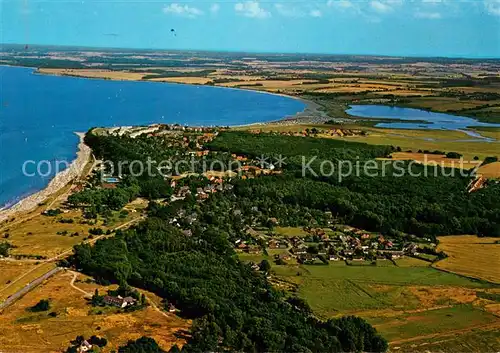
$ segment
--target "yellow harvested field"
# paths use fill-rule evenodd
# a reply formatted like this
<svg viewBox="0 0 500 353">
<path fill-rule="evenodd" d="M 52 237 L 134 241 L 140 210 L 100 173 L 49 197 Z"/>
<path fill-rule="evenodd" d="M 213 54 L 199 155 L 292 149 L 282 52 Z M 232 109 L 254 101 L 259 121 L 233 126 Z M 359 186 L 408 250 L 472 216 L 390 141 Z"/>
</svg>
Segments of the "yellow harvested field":
<svg viewBox="0 0 500 353">
<path fill-rule="evenodd" d="M 445 155 L 439 155 L 418 153 L 400 152 L 396 152 L 391 155 L 393 160 L 413 160 L 426 165 L 435 165 L 443 167 L 447 167 L 464 169 L 468 169 L 473 168 L 481 164 L 481 161 L 473 161 L 447 158 Z"/>
<path fill-rule="evenodd" d="M 262 85 L 263 88 L 274 89 L 280 89 L 287 88 L 296 89 L 303 88 L 302 85 L 313 84 L 318 81 L 312 80 L 281 80 L 283 81 L 277 80 L 248 80 L 244 81 L 239 81 L 231 82 L 220 84 L 222 86 L 231 87 L 235 87 L 243 85 L 253 85 L 257 84 Z M 321 86 L 329 86 L 324 84 Z"/>
<path fill-rule="evenodd" d="M 101 315 L 89 303 L 84 297 L 84 293 L 71 286 L 72 273 L 67 272 L 58 274 L 22 298 L 4 311 L 0 323 L 0 347 L 7 352 L 37 353 L 42 352 L 60 352 L 65 350 L 76 336 L 83 335 L 86 339 L 93 335 L 108 339 L 108 344 L 101 352 L 108 353 L 131 340 L 146 336 L 154 338 L 164 350 L 168 350 L 174 343 L 182 347 L 185 341 L 175 336 L 176 331 L 189 329 L 191 322 L 169 313 L 161 312 L 150 305 L 144 309 L 126 313 L 121 313 L 115 308 L 103 307 Z M 49 299 L 51 304 L 50 312 L 56 313 L 56 317 L 49 316 L 48 312 L 32 313 L 27 310 L 42 299 Z M 75 282 L 77 289 L 81 286 L 92 293 L 96 287 L 103 293 L 105 288 L 94 284 L 92 285 Z"/>
<path fill-rule="evenodd" d="M 478 299 L 476 295 L 476 289 L 459 287 L 443 287 L 439 286 L 435 287 L 423 286 L 412 286 L 407 289 L 416 297 L 417 297 L 421 305 L 426 308 L 430 308 L 438 306 L 442 303 L 457 304 L 463 304 L 472 303 Z"/>
<path fill-rule="evenodd" d="M 5 286 L 9 284 L 24 273 L 38 266 L 34 263 L 29 263 L 18 261 L 0 261 L 0 299 L 1 297 L 1 291 Z"/>
<path fill-rule="evenodd" d="M 491 163 L 484 166 L 481 166 L 478 170 L 478 174 L 479 174 L 487 178 L 500 178 L 500 162 L 494 162 L 496 163 Z"/>
<path fill-rule="evenodd" d="M 437 249 L 439 251 L 443 251 L 449 256 L 446 259 L 436 262 L 433 266 L 437 268 L 463 275 L 475 278 L 486 280 L 491 282 L 500 283 L 500 244 L 497 244 L 498 238 L 481 238 L 474 236 L 446 236 L 438 238 L 440 242 Z"/>
<path fill-rule="evenodd" d="M 316 92 L 325 93 L 349 92 L 360 92 L 371 91 L 375 92 L 380 91 L 387 94 L 387 90 L 383 88 L 375 88 L 367 86 L 359 85 L 355 85 L 351 86 L 343 85 L 344 86 L 340 86 L 328 87 L 324 88 L 315 90 Z"/>
<path fill-rule="evenodd" d="M 185 84 L 200 84 L 202 85 L 207 83 L 211 81 L 211 79 L 210 78 L 200 77 L 161 77 L 157 78 L 154 78 L 148 79 L 148 81 L 159 82 L 182 83 Z"/>
<path fill-rule="evenodd" d="M 373 93 L 380 94 L 390 94 L 396 96 L 426 96 L 433 95 L 434 93 L 430 91 L 426 91 L 408 90 L 391 90 L 389 91 L 379 92 L 375 92 Z"/>
<path fill-rule="evenodd" d="M 37 71 L 44 74 L 61 75 L 76 76 L 80 77 L 97 78 L 117 80 L 130 80 L 134 81 L 137 80 L 141 80 L 147 73 L 132 72 L 122 71 L 116 71 L 93 69 L 49 69 L 41 68 Z"/>
<path fill-rule="evenodd" d="M 0 272 L 4 272 L 4 269 L 10 270 L 9 278 L 7 281 L 0 283 L 0 301 L 3 301 L 15 293 L 22 289 L 31 282 L 36 279 L 45 274 L 56 267 L 55 263 L 48 262 L 39 264 L 35 262 L 24 262 L 22 261 L 16 262 L 20 267 L 14 271 L 12 267 L 14 265 L 12 262 L 2 261 L 0 264 Z"/>
</svg>

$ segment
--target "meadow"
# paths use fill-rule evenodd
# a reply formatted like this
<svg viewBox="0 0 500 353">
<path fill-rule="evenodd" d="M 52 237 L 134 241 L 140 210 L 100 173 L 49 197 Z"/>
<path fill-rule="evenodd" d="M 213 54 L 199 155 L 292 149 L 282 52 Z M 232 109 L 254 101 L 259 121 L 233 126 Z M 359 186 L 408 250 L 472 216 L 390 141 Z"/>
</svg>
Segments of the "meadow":
<svg viewBox="0 0 500 353">
<path fill-rule="evenodd" d="M 285 290 L 306 300 L 316 315 L 323 318 L 334 317 L 351 314 L 363 317 L 388 339 L 392 351 L 436 347 L 436 351 L 470 347 L 473 341 L 486 342 L 479 347 L 498 347 L 498 339 L 490 341 L 493 336 L 494 329 L 500 327 L 500 321 L 498 317 L 500 304 L 493 299 L 500 293 L 500 286 L 488 282 L 465 277 L 433 268 L 429 262 L 409 257 L 405 257 L 394 261 L 377 261 L 376 265 L 360 263 L 348 265 L 343 261 L 335 262 L 331 261 L 328 265 L 300 265 L 290 262 L 286 265 L 272 265 L 271 272 L 275 284 Z M 272 256 L 241 254 L 240 259 L 257 262 L 265 258 L 272 262 Z M 286 234 L 292 232 L 289 228 L 276 230 Z"/>
</svg>

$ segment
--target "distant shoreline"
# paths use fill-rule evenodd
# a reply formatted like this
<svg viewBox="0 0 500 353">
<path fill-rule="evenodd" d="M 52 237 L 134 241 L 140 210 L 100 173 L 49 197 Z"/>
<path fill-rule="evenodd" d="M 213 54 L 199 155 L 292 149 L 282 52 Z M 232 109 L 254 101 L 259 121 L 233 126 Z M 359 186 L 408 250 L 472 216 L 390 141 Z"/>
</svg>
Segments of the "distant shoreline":
<svg viewBox="0 0 500 353">
<path fill-rule="evenodd" d="M 33 66 L 33 74 L 51 76 L 68 77 L 84 79 L 89 79 L 109 81 L 116 81 L 145 82 L 161 84 L 169 84 L 195 86 L 208 87 L 222 89 L 242 91 L 250 91 L 256 93 L 278 96 L 299 101 L 305 105 L 304 110 L 291 115 L 286 115 L 279 119 L 265 122 L 258 122 L 246 124 L 232 125 L 230 127 L 241 127 L 258 125 L 279 124 L 288 125 L 304 123 L 314 123 L 314 120 L 318 120 L 321 122 L 330 119 L 326 112 L 320 111 L 321 106 L 315 102 L 299 97 L 282 93 L 271 92 L 262 90 L 257 90 L 249 88 L 217 86 L 210 86 L 183 82 L 157 81 L 130 79 L 124 79 L 110 78 L 96 77 L 81 75 L 73 75 L 65 73 L 55 73 L 39 71 L 41 69 Z"/>
<path fill-rule="evenodd" d="M 80 140 L 78 146 L 77 157 L 73 160 L 68 168 L 56 174 L 45 188 L 22 199 L 10 207 L 2 208 L 0 210 L 0 222 L 7 220 L 15 214 L 21 212 L 28 212 L 33 210 L 41 203 L 45 202 L 52 195 L 60 190 L 73 180 L 81 175 L 85 166 L 89 160 L 91 155 L 91 149 L 84 142 L 84 138 L 85 134 L 80 132 L 75 132 L 75 134 L 79 136 Z"/>
</svg>

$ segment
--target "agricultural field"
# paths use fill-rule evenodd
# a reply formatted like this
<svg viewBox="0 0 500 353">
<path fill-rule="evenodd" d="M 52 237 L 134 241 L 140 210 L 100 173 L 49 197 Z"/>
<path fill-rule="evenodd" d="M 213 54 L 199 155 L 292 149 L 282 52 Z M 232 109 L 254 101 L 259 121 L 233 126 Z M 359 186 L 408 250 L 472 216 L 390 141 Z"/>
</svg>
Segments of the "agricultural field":
<svg viewBox="0 0 500 353">
<path fill-rule="evenodd" d="M 424 348 L 427 342 L 436 346 L 438 350 L 444 347 L 465 347 L 472 342 L 472 336 L 487 342 L 494 329 L 500 327 L 499 306 L 495 299 L 500 293 L 500 287 L 487 282 L 474 280 L 432 268 L 430 262 L 408 257 L 404 257 L 393 261 L 377 261 L 376 265 L 357 263 L 348 266 L 344 261 L 332 262 L 327 265 L 272 265 L 271 272 L 276 279 L 274 283 L 306 300 L 317 315 L 323 318 L 352 314 L 363 317 L 376 327 L 389 340 L 391 349 L 405 351 L 416 346 Z M 448 337 L 450 332 L 465 332 L 464 338 Z M 498 348 L 500 343 L 497 339 L 486 346 Z"/>
<path fill-rule="evenodd" d="M 462 161 L 459 159 L 447 158 L 446 155 L 427 154 L 423 153 L 409 152 L 397 152 L 391 154 L 391 160 L 412 160 L 422 164 L 429 165 L 435 165 L 445 167 L 467 169 L 478 167 L 482 162 L 481 160 L 476 161 L 472 161 L 466 160 Z"/>
<path fill-rule="evenodd" d="M 479 174 L 487 178 L 500 178 L 500 162 L 495 162 L 480 167 L 477 172 Z"/>
<path fill-rule="evenodd" d="M 481 238 L 474 236 L 448 236 L 444 237 L 439 237 L 439 242 L 438 251 L 444 251 L 449 257 L 434 264 L 436 268 L 456 273 L 463 275 L 481 279 L 500 284 L 500 245 L 497 238 Z"/>
<path fill-rule="evenodd" d="M 28 353 L 40 352 L 40 347 L 44 347 L 44 351 L 60 352 L 67 348 L 72 340 L 78 335 L 83 335 L 88 338 L 93 334 L 108 339 L 108 345 L 101 351 L 105 353 L 110 352 L 129 340 L 133 340 L 143 336 L 153 337 L 163 349 L 167 350 L 174 344 L 182 345 L 185 341 L 176 334 L 183 330 L 188 330 L 191 323 L 172 314 L 160 311 L 156 306 L 149 306 L 144 309 L 131 312 L 120 312 L 116 309 L 108 308 L 101 314 L 95 311 L 85 297 L 84 292 L 93 293 L 96 288 L 102 293 L 111 287 L 103 287 L 90 282 L 86 276 L 80 275 L 72 286 L 74 274 L 70 272 L 62 272 L 53 277 L 32 291 L 8 308 L 3 311 L 0 323 L 0 346 L 3 350 Z M 33 313 L 27 310 L 42 299 L 50 299 L 50 316 L 48 312 Z"/>
</svg>

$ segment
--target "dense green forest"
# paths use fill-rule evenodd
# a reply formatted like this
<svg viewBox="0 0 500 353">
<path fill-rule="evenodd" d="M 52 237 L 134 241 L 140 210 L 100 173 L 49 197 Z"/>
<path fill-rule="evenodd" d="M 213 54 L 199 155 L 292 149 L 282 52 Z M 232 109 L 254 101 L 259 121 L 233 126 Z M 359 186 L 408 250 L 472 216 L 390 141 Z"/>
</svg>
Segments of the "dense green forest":
<svg viewBox="0 0 500 353">
<path fill-rule="evenodd" d="M 149 197 L 148 218 L 137 226 L 91 245 L 78 245 L 68 263 L 101 281 L 108 281 L 149 290 L 165 299 L 165 305 L 174 304 L 184 317 L 193 319 L 192 336 L 182 350 L 194 352 L 228 350 L 253 351 L 386 351 L 387 343 L 371 326 L 361 319 L 350 317 L 322 321 L 313 315 L 307 304 L 276 289 L 268 282 L 265 271 L 256 271 L 238 260 L 234 252 L 234 242 L 240 239 L 259 245 L 247 232 L 250 227 L 273 226 L 277 223 L 284 226 L 326 226 L 332 221 L 401 237 L 416 236 L 433 238 L 438 235 L 467 233 L 494 236 L 500 235 L 500 186 L 493 184 L 472 194 L 465 191 L 471 176 L 447 176 L 446 171 L 426 176 L 396 176 L 390 164 L 387 174 L 375 177 L 363 176 L 349 176 L 340 181 L 336 177 L 303 176 L 298 173 L 299 162 L 286 165 L 283 174 L 247 179 L 231 179 L 234 188 L 213 194 L 201 203 L 191 196 L 174 202 L 156 202 L 157 195 L 168 196 L 173 192 L 163 178 L 124 175 L 118 187 L 110 190 L 101 188 L 96 184 L 69 198 L 69 205 L 99 212 L 120 207 L 137 196 Z M 301 155 L 335 160 L 352 159 L 367 160 L 386 155 L 395 148 L 308 138 L 226 132 L 210 144 L 215 158 L 220 155 L 228 163 L 232 152 L 254 157 L 264 154 L 282 154 L 298 161 Z M 159 138 L 98 136 L 89 131 L 86 140 L 98 158 L 115 162 L 169 157 L 179 158 L 182 150 L 164 143 Z M 194 189 L 209 182 L 201 177 L 184 178 L 180 183 Z M 132 352 L 154 343 L 146 339 L 139 342 L 131 342 L 124 352 Z M 423 166 L 412 166 L 416 171 Z"/>
<path fill-rule="evenodd" d="M 328 160 L 332 161 L 347 160 L 365 160 L 380 157 L 385 157 L 393 151 L 395 147 L 370 145 L 363 143 L 349 142 L 330 139 L 325 139 L 310 137 L 300 137 L 269 134 L 253 134 L 245 132 L 221 132 L 218 137 L 206 146 L 213 150 L 224 151 L 246 155 L 253 158 L 259 158 L 263 155 L 267 157 L 273 157 L 281 155 L 288 158 L 287 165 L 301 165 L 303 156 L 308 160 L 316 156 L 318 160 Z"/>
<path fill-rule="evenodd" d="M 324 160 L 361 162 L 389 154 L 396 147 L 378 146 L 334 140 L 236 132 L 224 132 L 208 146 L 215 150 L 230 151 L 253 157 L 281 154 L 287 157 L 284 176 L 265 177 L 239 182 L 235 191 L 239 197 L 244 196 L 259 202 L 264 199 L 269 204 L 301 205 L 313 209 L 332 212 L 340 222 L 369 230 L 391 233 L 404 232 L 424 237 L 453 234 L 476 234 L 486 236 L 500 236 L 500 185 L 494 184 L 473 193 L 467 193 L 467 187 L 472 177 L 468 171 L 462 175 L 447 168 L 423 166 L 400 161 L 378 162 L 373 161 L 375 176 L 362 172 L 338 178 L 339 168 L 332 175 L 320 176 L 321 164 Z M 303 155 L 308 161 L 317 156 L 307 173 L 303 173 Z M 413 172 L 400 173 L 401 169 Z"/>
<path fill-rule="evenodd" d="M 284 294 L 274 289 L 263 274 L 252 270 L 250 266 L 240 262 L 234 254 L 227 232 L 213 224 L 201 222 L 191 237 L 187 237 L 178 229 L 168 224 L 169 212 L 164 210 L 162 219 L 152 215 L 137 227 L 107 239 L 98 241 L 95 246 L 81 245 L 75 247 L 75 254 L 71 260 L 74 266 L 101 280 L 117 281 L 124 286 L 129 284 L 155 292 L 180 309 L 183 316 L 194 319 L 191 338 L 183 350 L 189 352 L 200 352 L 226 350 L 258 352 L 263 351 L 314 351 L 318 352 L 361 351 L 379 352 L 387 350 L 387 344 L 365 320 L 354 317 L 322 321 L 310 315 L 310 311 L 290 304 Z"/>
</svg>

